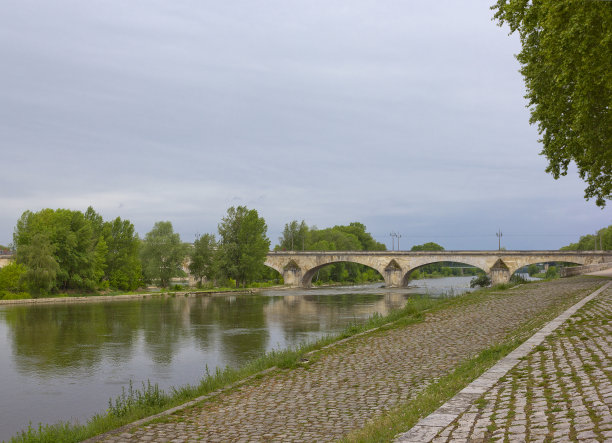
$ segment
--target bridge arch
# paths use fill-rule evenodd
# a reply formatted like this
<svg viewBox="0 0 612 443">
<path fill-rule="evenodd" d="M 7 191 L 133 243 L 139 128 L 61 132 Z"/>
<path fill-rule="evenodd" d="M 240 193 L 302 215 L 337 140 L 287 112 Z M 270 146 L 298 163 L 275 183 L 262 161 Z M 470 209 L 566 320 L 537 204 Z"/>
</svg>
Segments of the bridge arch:
<svg viewBox="0 0 612 443">
<path fill-rule="evenodd" d="M 519 257 L 509 265 L 509 271 L 511 276 L 513 274 L 518 270 L 526 266 L 533 264 L 545 263 L 549 262 L 570 263 L 581 265 L 590 264 L 594 262 L 593 257 L 587 256 L 583 256 L 574 254 L 570 255 L 538 255 L 530 256 L 528 255 Z"/>
<path fill-rule="evenodd" d="M 407 287 L 411 279 L 412 272 L 418 271 L 425 267 L 433 264 L 444 263 L 450 263 L 470 266 L 471 268 L 475 268 L 480 270 L 488 274 L 490 271 L 490 269 L 484 269 L 487 267 L 475 261 L 471 261 L 474 263 L 467 263 L 472 260 L 454 260 L 447 259 L 443 260 L 434 260 L 423 263 L 408 269 L 402 277 L 401 284 L 402 287 Z"/>
<path fill-rule="evenodd" d="M 549 263 L 554 263 L 558 264 L 563 263 L 571 264 L 580 266 L 584 264 L 581 261 L 574 259 L 570 261 L 562 260 L 556 258 L 551 260 L 530 260 L 529 263 L 524 264 L 524 265 L 512 270 L 511 275 L 512 276 L 514 275 L 520 270 L 531 265 L 537 265 Z"/>
<path fill-rule="evenodd" d="M 361 265 L 373 270 L 385 281 L 385 275 L 377 268 L 373 267 L 371 263 L 365 263 L 358 261 L 338 260 L 316 266 L 310 269 L 303 274 L 301 281 L 301 286 L 306 287 L 312 287 L 312 280 L 319 271 L 324 268 L 336 264 L 344 263 Z"/>
</svg>

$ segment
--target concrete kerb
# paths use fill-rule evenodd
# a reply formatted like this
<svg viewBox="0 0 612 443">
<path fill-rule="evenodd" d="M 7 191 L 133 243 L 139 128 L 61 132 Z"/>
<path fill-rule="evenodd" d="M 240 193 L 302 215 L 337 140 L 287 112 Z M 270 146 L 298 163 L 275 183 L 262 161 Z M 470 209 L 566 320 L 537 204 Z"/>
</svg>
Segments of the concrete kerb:
<svg viewBox="0 0 612 443">
<path fill-rule="evenodd" d="M 397 435 L 394 441 L 404 443 L 419 443 L 428 442 L 434 439 L 438 433 L 448 426 L 470 407 L 480 396 L 491 388 L 517 364 L 521 358 L 526 356 L 548 336 L 587 303 L 593 299 L 610 286 L 612 282 L 608 282 L 600 288 L 578 302 L 543 327 L 531 337 L 462 390 L 451 399 L 431 414 L 418 422 L 409 431 Z"/>
</svg>

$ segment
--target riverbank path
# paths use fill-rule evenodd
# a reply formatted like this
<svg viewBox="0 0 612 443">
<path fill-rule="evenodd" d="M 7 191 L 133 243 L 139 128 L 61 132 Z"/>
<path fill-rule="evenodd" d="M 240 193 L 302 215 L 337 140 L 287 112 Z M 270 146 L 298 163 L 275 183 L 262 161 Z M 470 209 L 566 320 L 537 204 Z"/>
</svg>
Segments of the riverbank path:
<svg viewBox="0 0 612 443">
<path fill-rule="evenodd" d="M 542 283 L 534 283 L 503 291 L 468 294 L 450 307 L 429 313 L 422 322 L 398 328 L 359 336 L 321 352 L 320 356 L 304 368 L 275 371 L 201 403 L 149 423 L 125 427 L 103 439 L 109 442 L 153 441 L 157 442 L 210 441 L 334 441 L 398 404 L 407 403 L 428 385 L 452 370 L 461 362 L 476 355 L 481 351 L 511 336 L 526 339 L 545 322 L 552 319 L 605 283 L 605 279 L 582 276 Z M 547 370 L 561 371 L 573 384 L 560 394 L 573 400 L 583 394 L 585 389 L 595 389 L 601 402 L 608 395 L 575 379 L 611 376 L 595 361 L 609 355 L 609 344 L 592 338 L 603 335 L 605 327 L 600 324 L 592 324 L 587 341 L 579 335 L 568 344 L 548 345 L 543 355 L 533 357 L 532 364 L 536 372 L 521 370 L 517 374 L 517 387 L 500 389 L 491 395 L 490 406 L 507 414 L 518 404 L 514 392 L 523 389 Z M 537 389 L 537 404 L 547 404 L 549 388 L 545 386 Z M 584 412 L 591 413 L 591 407 L 583 403 L 584 409 L 575 410 L 576 416 L 583 420 Z M 574 363 L 576 358 L 592 363 L 579 369 Z M 570 425 L 571 432 L 581 432 L 586 429 L 577 427 L 582 421 Z M 510 429 L 502 419 L 493 423 L 500 429 Z M 565 402 L 556 413 L 569 413 Z M 528 418 L 534 413 L 533 407 L 522 412 Z M 596 436 L 603 429 L 591 427 Z M 604 309 L 600 304 L 592 309 Z"/>
<path fill-rule="evenodd" d="M 608 286 L 548 335 L 544 335 L 539 339 L 540 343 L 527 353 L 504 375 L 490 388 L 466 407 L 461 406 L 462 401 L 474 388 L 464 390 L 434 413 L 417 424 L 414 428 L 397 438 L 395 442 L 432 442 L 436 443 L 494 441 L 564 442 L 569 441 L 592 442 L 612 442 L 612 286 Z M 445 414 L 458 409 L 463 409 L 451 423 L 443 427 L 436 433 L 437 426 L 427 425 L 443 419 Z M 471 385 L 487 384 L 486 374 Z M 494 376 L 494 371 L 488 371 Z"/>
</svg>

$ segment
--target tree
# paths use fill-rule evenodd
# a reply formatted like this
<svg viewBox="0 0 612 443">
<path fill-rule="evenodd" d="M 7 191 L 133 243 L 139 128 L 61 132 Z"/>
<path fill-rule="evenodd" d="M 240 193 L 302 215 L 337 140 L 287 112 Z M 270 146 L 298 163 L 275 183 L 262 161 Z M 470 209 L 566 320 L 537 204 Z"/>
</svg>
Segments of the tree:
<svg viewBox="0 0 612 443">
<path fill-rule="evenodd" d="M 140 240 L 135 232 L 133 224 L 128 220 L 122 220 L 119 216 L 111 222 L 105 222 L 102 230 L 102 234 L 107 245 L 105 277 L 108 281 L 111 287 L 123 290 L 136 290 L 142 283 L 142 267 L 139 255 L 140 251 Z"/>
<path fill-rule="evenodd" d="M 34 234 L 28 244 L 23 246 L 18 250 L 17 261 L 25 265 L 27 271 L 23 274 L 23 278 L 32 294 L 36 296 L 42 293 L 44 294 L 53 288 L 56 281 L 56 276 L 61 269 L 53 254 L 53 246 L 44 234 L 39 232 Z"/>
<path fill-rule="evenodd" d="M 303 219 L 299 224 L 297 220 L 294 220 L 289 223 L 285 224 L 282 237 L 279 238 L 279 244 L 275 250 L 305 250 L 309 229 Z"/>
<path fill-rule="evenodd" d="M 546 171 L 556 179 L 567 174 L 568 165 L 572 160 L 577 164 L 579 175 L 588 185 L 585 191 L 585 199 L 595 198 L 597 205 L 603 208 L 612 195 L 612 2 L 603 1 L 547 0 L 534 1 L 522 0 L 499 0 L 492 8 L 499 25 L 508 24 L 512 33 L 518 31 L 522 45 L 522 51 L 517 55 L 526 84 L 528 105 L 531 109 L 531 123 L 537 122 L 543 148 L 541 152 L 549 161 Z"/>
<path fill-rule="evenodd" d="M 582 251 L 589 250 L 612 250 L 612 225 L 601 229 L 594 235 L 588 234 L 580 237 L 579 241 L 576 243 L 572 243 L 559 249 L 563 250 L 578 250 Z"/>
<path fill-rule="evenodd" d="M 95 257 L 96 246 L 91 223 L 80 211 L 74 211 L 66 209 L 44 209 L 38 212 L 25 211 L 18 221 L 13 236 L 18 258 L 23 249 L 30 245 L 34 237 L 39 236 L 49 243 L 49 248 L 58 267 L 55 273 L 55 280 L 48 289 L 77 289 L 94 290 L 98 282 L 96 277 L 100 275 L 96 266 L 100 264 Z M 28 276 L 35 275 L 30 272 Z M 39 246 L 43 240 L 39 240 Z"/>
<path fill-rule="evenodd" d="M 226 215 L 218 226 L 218 230 L 220 238 L 219 245 L 219 268 L 226 276 L 236 280 L 236 287 L 240 283 L 244 285 L 252 281 L 262 274 L 264 264 L 270 245 L 270 241 L 267 237 L 267 226 L 264 219 L 259 216 L 256 210 L 250 210 L 243 206 L 229 208 Z"/>
<path fill-rule="evenodd" d="M 26 273 L 27 269 L 24 264 L 13 261 L 0 269 L 0 294 L 2 291 L 19 292 L 23 290 L 25 285 L 22 276 Z"/>
<path fill-rule="evenodd" d="M 172 225 L 169 221 L 161 222 L 156 222 L 152 230 L 146 234 L 143 244 L 141 255 L 143 270 L 145 276 L 149 281 L 158 280 L 161 287 L 168 287 L 170 282 L 171 278 L 185 275 L 182 266 L 184 260 L 187 252 L 187 248 L 181 241 L 178 233 L 174 233 Z"/>
<path fill-rule="evenodd" d="M 411 249 L 411 251 L 444 251 L 444 247 L 434 242 L 428 242 L 421 245 L 414 245 Z"/>
<path fill-rule="evenodd" d="M 204 234 L 194 242 L 190 255 L 190 259 L 189 270 L 192 275 L 199 280 L 200 285 L 204 278 L 211 280 L 213 278 L 215 272 L 214 261 L 217 245 L 214 235 L 208 234 Z"/>
<path fill-rule="evenodd" d="M 532 276 L 538 273 L 539 273 L 539 269 L 537 265 L 535 264 L 530 264 L 527 269 L 527 272 L 529 276 Z"/>
</svg>

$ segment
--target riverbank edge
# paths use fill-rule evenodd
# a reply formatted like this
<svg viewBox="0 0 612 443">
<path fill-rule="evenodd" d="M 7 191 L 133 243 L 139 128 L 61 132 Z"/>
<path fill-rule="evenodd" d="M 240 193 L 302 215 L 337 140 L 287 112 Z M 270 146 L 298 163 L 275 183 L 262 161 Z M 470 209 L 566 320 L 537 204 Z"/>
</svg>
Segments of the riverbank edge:
<svg viewBox="0 0 612 443">
<path fill-rule="evenodd" d="M 25 299 L 5 300 L 0 300 L 0 306 L 12 305 L 35 304 L 51 304 L 55 303 L 62 304 L 71 303 L 94 302 L 119 301 L 157 297 L 200 295 L 222 295 L 233 294 L 238 295 L 253 294 L 267 290 L 279 290 L 286 289 L 289 287 L 276 286 L 271 287 L 250 288 L 235 290 L 212 290 L 208 291 L 204 290 L 180 291 L 156 292 L 151 292 L 131 294 L 105 295 L 96 295 L 94 294 L 85 296 L 65 297 L 29 298 Z"/>
<path fill-rule="evenodd" d="M 103 295 L 94 294 L 81 296 L 74 296 L 35 298 L 31 298 L 4 300 L 0 300 L 0 307 L 8 305 L 49 304 L 55 303 L 60 304 L 91 302 L 124 301 L 127 300 L 166 296 L 184 296 L 197 295 L 201 296 L 214 295 L 226 295 L 230 294 L 241 295 L 256 294 L 265 291 L 277 291 L 291 289 L 295 289 L 287 285 L 278 285 L 276 286 L 260 287 L 233 289 L 204 290 L 195 288 L 193 290 L 181 291 L 170 291 L 148 292 L 129 294 Z M 320 285 L 313 288 L 314 289 L 334 288 L 346 286 L 356 286 L 361 284 L 351 284 L 342 282 L 332 284 Z"/>
</svg>

